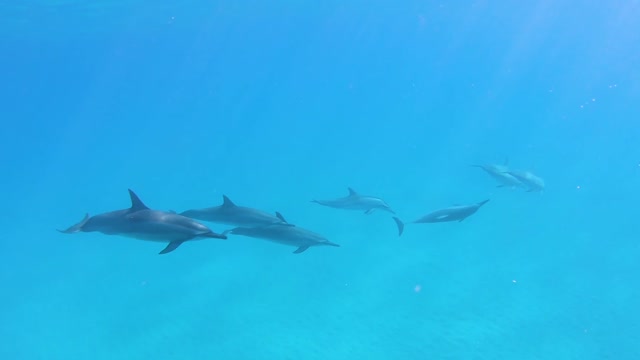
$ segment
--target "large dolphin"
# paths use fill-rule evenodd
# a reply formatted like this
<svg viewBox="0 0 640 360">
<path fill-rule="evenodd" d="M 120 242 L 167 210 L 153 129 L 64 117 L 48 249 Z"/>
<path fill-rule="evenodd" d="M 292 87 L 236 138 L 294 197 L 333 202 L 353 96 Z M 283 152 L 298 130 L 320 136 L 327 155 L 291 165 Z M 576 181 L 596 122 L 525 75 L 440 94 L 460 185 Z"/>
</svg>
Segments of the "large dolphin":
<svg viewBox="0 0 640 360">
<path fill-rule="evenodd" d="M 529 171 L 508 171 L 505 173 L 514 177 L 520 181 L 524 186 L 528 187 L 527 192 L 540 192 L 545 189 L 545 185 L 544 180 L 536 175 Z"/>
<path fill-rule="evenodd" d="M 314 200 L 310 201 L 318 204 L 334 208 L 349 210 L 365 211 L 365 214 L 369 214 L 375 210 L 380 209 L 395 214 L 395 213 L 385 201 L 379 198 L 371 196 L 361 195 L 351 188 L 348 187 L 349 195 L 344 197 L 331 200 Z"/>
<path fill-rule="evenodd" d="M 508 187 L 513 188 L 518 187 L 524 185 L 516 177 L 508 173 L 509 170 L 508 165 L 508 160 L 507 158 L 503 164 L 487 164 L 479 165 L 475 164 L 470 166 L 474 167 L 478 167 L 483 170 L 493 178 L 498 181 L 499 185 L 496 187 Z"/>
<path fill-rule="evenodd" d="M 293 253 L 298 254 L 303 252 L 312 246 L 330 246 L 339 247 L 340 245 L 331 242 L 321 235 L 297 226 L 286 226 L 276 224 L 257 227 L 239 227 L 225 231 L 224 234 L 230 233 L 236 235 L 240 235 L 255 238 L 263 239 L 282 244 L 297 247 Z"/>
<path fill-rule="evenodd" d="M 412 222 L 412 224 L 446 222 L 456 221 L 461 222 L 476 212 L 481 207 L 489 201 L 489 199 L 477 203 L 468 205 L 455 205 L 434 211 Z M 396 223 L 400 235 L 402 235 L 405 224 L 397 217 L 392 217 Z"/>
<path fill-rule="evenodd" d="M 92 232 L 98 232 L 109 235 L 117 235 L 142 240 L 169 243 L 159 254 L 165 254 L 174 250 L 186 241 L 206 238 L 227 239 L 226 235 L 215 233 L 206 226 L 191 219 L 174 213 L 151 209 L 146 206 L 133 191 L 128 189 L 132 203 L 130 208 L 99 214 L 91 217 L 87 213 L 83 220 L 65 230 L 57 230 L 63 233 Z"/>
<path fill-rule="evenodd" d="M 286 221 L 282 215 L 278 212 L 273 215 L 257 209 L 243 206 L 239 206 L 234 203 L 225 195 L 223 195 L 223 203 L 218 206 L 200 209 L 194 209 L 183 211 L 180 215 L 199 220 L 241 227 L 251 227 L 268 225 L 273 224 L 277 224 L 293 226 Z"/>
</svg>

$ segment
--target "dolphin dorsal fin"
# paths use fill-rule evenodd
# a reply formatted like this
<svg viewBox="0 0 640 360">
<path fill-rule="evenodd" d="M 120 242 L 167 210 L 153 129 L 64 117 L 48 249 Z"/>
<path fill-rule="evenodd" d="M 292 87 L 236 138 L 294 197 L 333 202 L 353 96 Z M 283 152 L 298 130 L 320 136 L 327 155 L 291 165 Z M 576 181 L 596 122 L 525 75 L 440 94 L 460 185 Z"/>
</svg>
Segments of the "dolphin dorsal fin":
<svg viewBox="0 0 640 360">
<path fill-rule="evenodd" d="M 127 190 L 129 191 L 131 202 L 131 207 L 130 209 L 135 211 L 149 209 L 140 199 L 131 189 Z"/>
<path fill-rule="evenodd" d="M 236 205 L 225 195 L 223 195 L 223 202 L 222 206 L 225 207 L 235 207 Z"/>
<path fill-rule="evenodd" d="M 353 188 L 349 187 L 348 186 L 349 196 L 354 196 L 358 195 L 356 191 Z"/>
<path fill-rule="evenodd" d="M 284 217 L 281 213 L 276 211 L 275 213 L 277 218 L 281 220 L 284 223 L 288 223 Z"/>
</svg>

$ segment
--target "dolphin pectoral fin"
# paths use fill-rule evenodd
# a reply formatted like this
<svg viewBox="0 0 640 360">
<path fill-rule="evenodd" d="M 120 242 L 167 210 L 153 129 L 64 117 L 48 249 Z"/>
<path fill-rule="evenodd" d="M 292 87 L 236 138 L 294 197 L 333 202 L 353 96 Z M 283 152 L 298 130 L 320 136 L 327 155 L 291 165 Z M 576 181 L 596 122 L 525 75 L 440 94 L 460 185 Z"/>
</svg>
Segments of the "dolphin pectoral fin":
<svg viewBox="0 0 640 360">
<path fill-rule="evenodd" d="M 363 213 L 367 215 L 368 215 L 374 212 L 374 210 L 376 209 L 372 208 L 367 210 Z"/>
<path fill-rule="evenodd" d="M 227 238 L 226 234 L 224 232 L 221 234 L 216 233 L 212 231 L 201 235 L 201 237 L 211 238 L 220 239 L 226 240 Z"/>
<path fill-rule="evenodd" d="M 400 236 L 402 235 L 404 228 L 405 225 L 404 224 L 398 217 L 393 217 L 394 220 L 397 226 L 399 235 Z"/>
<path fill-rule="evenodd" d="M 56 230 L 62 233 L 70 234 L 82 231 L 82 227 L 88 222 L 89 218 L 90 217 L 88 213 L 86 213 L 83 219 L 78 223 L 74 225 L 73 225 L 65 230 L 61 230 L 57 229 Z"/>
<path fill-rule="evenodd" d="M 184 241 L 182 240 L 178 241 L 173 241 L 168 244 L 159 254 L 166 254 L 171 252 L 178 248 Z"/>
<path fill-rule="evenodd" d="M 292 253 L 297 254 L 301 253 L 305 251 L 310 247 L 308 246 L 300 246 L 300 247 L 296 249 L 296 250 Z"/>
</svg>

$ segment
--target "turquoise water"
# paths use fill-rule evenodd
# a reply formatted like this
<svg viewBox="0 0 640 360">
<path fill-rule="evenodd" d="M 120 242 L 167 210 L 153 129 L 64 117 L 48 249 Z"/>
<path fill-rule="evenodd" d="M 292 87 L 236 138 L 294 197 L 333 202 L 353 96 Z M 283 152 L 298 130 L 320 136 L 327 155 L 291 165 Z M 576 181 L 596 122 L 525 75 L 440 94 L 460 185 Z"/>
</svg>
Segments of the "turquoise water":
<svg viewBox="0 0 640 360">
<path fill-rule="evenodd" d="M 2 121 L 0 156 L 2 163 L 0 259 L 0 359 L 640 359 L 638 185 L 640 181 L 640 70 L 640 1 L 445 2 L 441 1 L 300 3 L 296 2 L 136 1 L 1 1 L 0 46 Z M 236 203 L 282 214 L 292 223 L 322 234 L 341 247 L 316 247 L 295 255 L 292 247 L 240 236 L 187 243 L 170 254 L 158 255 L 164 244 L 93 233 L 63 234 L 56 231 L 78 222 L 87 211 L 92 215 L 128 207 L 130 187 L 153 209 L 178 211 L 220 205 L 224 193 Z M 344 196 L 348 187 L 385 199 L 406 223 L 441 207 L 492 200 L 462 223 L 408 224 L 401 238 L 389 213 L 335 210 L 309 201 Z M 489 176 L 469 164 L 504 162 L 515 169 L 530 170 L 546 180 L 544 193 L 500 188 Z M 213 231 L 222 232 L 230 226 L 206 223 Z"/>
</svg>

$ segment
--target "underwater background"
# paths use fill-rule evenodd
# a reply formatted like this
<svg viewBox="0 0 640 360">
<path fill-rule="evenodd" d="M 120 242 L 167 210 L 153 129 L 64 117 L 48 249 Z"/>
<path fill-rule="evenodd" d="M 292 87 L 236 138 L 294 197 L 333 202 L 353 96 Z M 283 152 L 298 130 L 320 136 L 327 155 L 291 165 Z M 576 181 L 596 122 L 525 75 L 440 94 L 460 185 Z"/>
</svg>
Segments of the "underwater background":
<svg viewBox="0 0 640 360">
<path fill-rule="evenodd" d="M 322 1 L 119 1 L 0 1 L 0 101 L 2 105 L 0 215 L 0 359 L 640 359 L 640 255 L 638 213 L 640 201 L 640 2 L 636 0 L 590 1 Z M 130 207 L 127 189 L 133 189 L 150 208 L 175 211 L 221 205 L 223 193 L 238 204 L 281 213 L 292 223 L 324 235 L 341 247 L 316 247 L 294 255 L 292 247 L 240 236 L 186 243 L 170 254 L 157 255 L 164 245 L 97 233 L 65 234 L 57 232 L 90 215 Z M 464 222 L 408 225 L 401 237 L 389 213 L 336 210 L 311 203 L 312 199 L 346 196 L 348 188 L 383 198 L 407 223 L 441 207 L 492 200 Z M 511 167 L 531 171 L 545 180 L 544 192 L 503 188 L 473 164 L 504 163 Z M 229 226 L 206 223 L 220 233 Z"/>
</svg>

